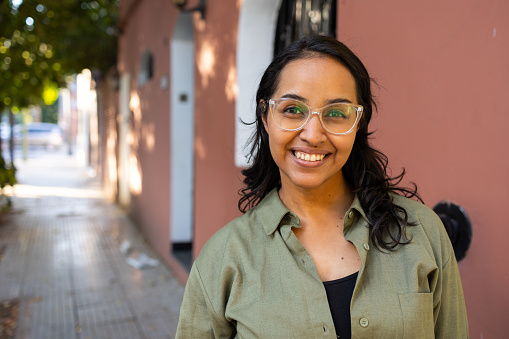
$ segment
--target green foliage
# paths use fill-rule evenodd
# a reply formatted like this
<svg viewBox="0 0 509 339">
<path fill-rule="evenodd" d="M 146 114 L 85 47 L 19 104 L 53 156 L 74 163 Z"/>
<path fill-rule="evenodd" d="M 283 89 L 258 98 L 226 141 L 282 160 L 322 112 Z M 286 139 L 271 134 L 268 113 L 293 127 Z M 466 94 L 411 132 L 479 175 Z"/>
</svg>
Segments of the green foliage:
<svg viewBox="0 0 509 339">
<path fill-rule="evenodd" d="M 42 97 L 43 100 L 46 105 L 50 105 L 55 102 L 58 98 L 58 89 L 56 86 L 52 85 L 47 85 L 49 86 L 44 86 Z"/>
<path fill-rule="evenodd" d="M 12 203 L 10 198 L 4 194 L 4 188 L 7 186 L 13 186 L 17 183 L 16 176 L 16 168 L 12 163 L 9 167 L 6 163 L 1 153 L 0 154 L 0 209 L 2 212 L 7 210 L 11 207 Z M 5 203 L 2 201 L 5 200 Z"/>
<path fill-rule="evenodd" d="M 40 104 L 46 97 L 46 104 L 55 99 L 54 90 L 65 85 L 67 76 L 87 68 L 91 69 L 93 74 L 104 73 L 116 63 L 117 40 L 114 33 L 118 17 L 118 0 L 81 1 L 77 0 L 24 0 L 17 6 L 20 1 L 0 0 L 0 111 L 7 106 L 25 107 Z"/>
<path fill-rule="evenodd" d="M 5 161 L 2 156 L 1 158 L 0 156 L 0 190 L 3 190 L 7 185 L 11 186 L 16 185 L 17 181 L 15 177 L 16 169 L 14 166 L 7 166 Z"/>
<path fill-rule="evenodd" d="M 58 123 L 58 100 L 53 103 L 54 104 L 48 105 L 42 105 L 41 108 L 41 122 L 52 123 Z"/>
</svg>

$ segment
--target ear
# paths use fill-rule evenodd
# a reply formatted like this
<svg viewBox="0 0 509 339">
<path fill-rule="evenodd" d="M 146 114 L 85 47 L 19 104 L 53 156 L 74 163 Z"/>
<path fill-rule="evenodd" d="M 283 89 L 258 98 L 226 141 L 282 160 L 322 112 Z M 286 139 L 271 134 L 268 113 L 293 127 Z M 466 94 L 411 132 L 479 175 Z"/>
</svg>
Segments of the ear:
<svg viewBox="0 0 509 339">
<path fill-rule="evenodd" d="M 259 105 L 264 113 L 262 115 L 262 119 L 264 127 L 267 133 L 268 133 L 268 127 L 267 120 L 269 113 L 268 111 L 269 109 L 267 104 L 266 101 L 262 100 L 260 100 Z"/>
</svg>

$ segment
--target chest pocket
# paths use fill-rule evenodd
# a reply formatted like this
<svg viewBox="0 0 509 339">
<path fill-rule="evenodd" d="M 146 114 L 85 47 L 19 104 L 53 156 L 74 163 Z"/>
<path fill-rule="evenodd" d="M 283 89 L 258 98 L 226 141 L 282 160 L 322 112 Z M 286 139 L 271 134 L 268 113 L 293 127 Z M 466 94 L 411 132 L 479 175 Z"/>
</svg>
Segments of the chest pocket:
<svg viewBox="0 0 509 339">
<path fill-rule="evenodd" d="M 402 311 L 404 334 L 403 338 L 434 338 L 433 306 L 433 293 L 412 293 L 410 294 L 405 294 L 399 295 L 399 299 Z"/>
</svg>

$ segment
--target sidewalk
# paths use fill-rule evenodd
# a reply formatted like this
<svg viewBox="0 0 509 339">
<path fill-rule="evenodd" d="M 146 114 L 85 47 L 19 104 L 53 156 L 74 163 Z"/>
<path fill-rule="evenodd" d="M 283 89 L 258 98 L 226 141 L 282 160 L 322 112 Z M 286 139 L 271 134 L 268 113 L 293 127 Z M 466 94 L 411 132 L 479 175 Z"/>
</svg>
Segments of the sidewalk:
<svg viewBox="0 0 509 339">
<path fill-rule="evenodd" d="M 140 254 L 158 259 L 134 226 L 120 209 L 103 198 L 100 188 L 86 169 L 76 165 L 74 160 L 64 152 L 53 152 L 38 149 L 26 162 L 17 160 L 19 185 L 14 188 L 13 206 L 10 212 L 0 214 L 0 301 L 19 300 L 18 324 L 15 338 L 54 339 L 91 339 L 116 338 L 129 339 L 174 338 L 183 291 L 183 286 L 161 260 L 156 267 L 137 269 L 127 263 L 129 257 L 135 263 Z"/>
</svg>

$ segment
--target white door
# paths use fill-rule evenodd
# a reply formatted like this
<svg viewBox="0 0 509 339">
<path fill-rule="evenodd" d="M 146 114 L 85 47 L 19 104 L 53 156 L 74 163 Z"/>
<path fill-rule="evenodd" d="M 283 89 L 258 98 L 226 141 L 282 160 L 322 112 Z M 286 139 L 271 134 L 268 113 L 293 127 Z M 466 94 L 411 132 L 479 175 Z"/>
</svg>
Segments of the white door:
<svg viewBox="0 0 509 339">
<path fill-rule="evenodd" d="M 119 134 L 119 173 L 118 194 L 119 204 L 125 207 L 129 205 L 130 201 L 129 178 L 129 163 L 130 145 L 127 138 L 129 132 L 130 120 L 130 74 L 126 73 L 121 75 L 120 81 L 119 100 L 119 111 L 120 115 Z"/>
<path fill-rule="evenodd" d="M 170 141 L 171 163 L 170 194 L 171 200 L 170 205 L 170 236 L 175 249 L 176 243 L 191 246 L 193 235 L 194 165 L 194 42 L 192 17 L 190 13 L 181 13 L 177 21 L 171 44 L 171 63 L 170 67 L 171 77 L 171 100 Z"/>
</svg>

